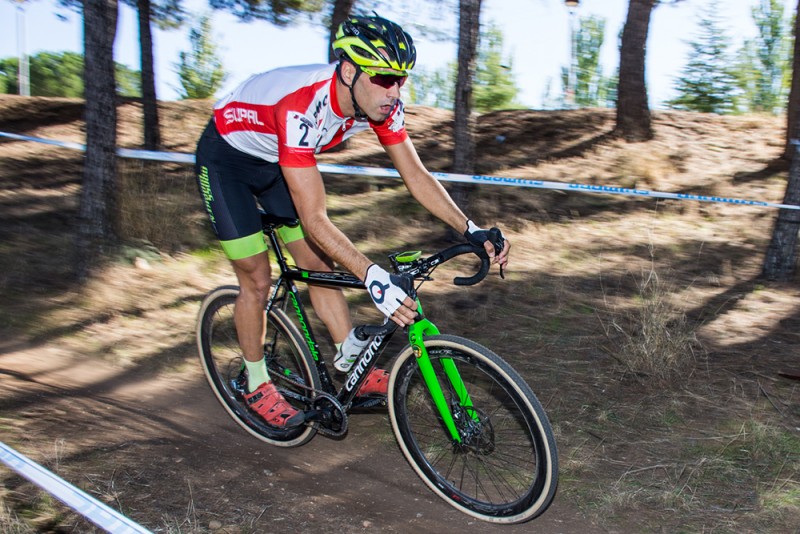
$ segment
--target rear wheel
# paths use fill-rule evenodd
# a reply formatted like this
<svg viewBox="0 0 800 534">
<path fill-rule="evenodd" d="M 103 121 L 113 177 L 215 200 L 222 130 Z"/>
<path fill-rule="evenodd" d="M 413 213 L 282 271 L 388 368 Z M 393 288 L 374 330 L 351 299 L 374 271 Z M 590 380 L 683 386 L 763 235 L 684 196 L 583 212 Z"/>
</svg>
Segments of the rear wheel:
<svg viewBox="0 0 800 534">
<path fill-rule="evenodd" d="M 306 444 L 316 433 L 317 425 L 306 425 L 291 429 L 279 429 L 266 424 L 261 417 L 248 409 L 242 396 L 246 393 L 247 379 L 233 317 L 235 302 L 240 288 L 233 286 L 223 286 L 209 293 L 204 300 L 198 317 L 197 332 L 198 349 L 204 372 L 211 387 L 221 404 L 236 422 L 251 434 L 264 442 L 283 447 L 292 447 Z M 306 400 L 314 395 L 312 390 L 320 388 L 320 381 L 311 355 L 302 337 L 282 310 L 271 310 L 267 316 L 267 325 L 264 350 L 270 377 L 290 404 L 300 410 L 309 409 Z"/>
<path fill-rule="evenodd" d="M 544 512 L 551 503 L 557 488 L 558 472 L 557 449 L 550 424 L 540 403 L 525 381 L 501 358 L 481 345 L 459 337 L 442 335 L 426 338 L 425 343 L 436 377 L 441 385 L 459 437 L 453 438 L 433 401 L 411 347 L 407 347 L 398 358 L 391 373 L 388 398 L 390 417 L 397 440 L 403 453 L 416 472 L 432 490 L 454 507 L 481 520 L 498 523 L 517 523 L 529 520 Z M 443 369 L 453 361 L 472 403 L 460 399 Z"/>
</svg>

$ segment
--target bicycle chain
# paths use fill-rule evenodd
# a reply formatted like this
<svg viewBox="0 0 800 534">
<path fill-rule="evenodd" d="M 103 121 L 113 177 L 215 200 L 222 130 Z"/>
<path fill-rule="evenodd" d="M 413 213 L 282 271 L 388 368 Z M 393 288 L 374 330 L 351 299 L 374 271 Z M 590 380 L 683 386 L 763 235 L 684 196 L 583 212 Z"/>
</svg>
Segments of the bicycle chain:
<svg viewBox="0 0 800 534">
<path fill-rule="evenodd" d="M 311 393 L 316 394 L 311 398 L 313 399 L 320 395 L 324 395 L 331 396 L 328 392 L 305 385 L 291 380 L 287 380 L 284 376 L 279 374 L 280 380 L 283 382 L 290 383 L 293 387 L 301 388 Z"/>
</svg>

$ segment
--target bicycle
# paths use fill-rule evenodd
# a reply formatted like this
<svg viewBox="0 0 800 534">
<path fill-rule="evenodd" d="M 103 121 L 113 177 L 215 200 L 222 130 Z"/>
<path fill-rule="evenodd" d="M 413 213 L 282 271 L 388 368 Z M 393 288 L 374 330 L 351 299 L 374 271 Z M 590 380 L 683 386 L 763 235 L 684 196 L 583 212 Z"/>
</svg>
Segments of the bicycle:
<svg viewBox="0 0 800 534">
<path fill-rule="evenodd" d="M 298 222 L 262 215 L 263 228 L 280 271 L 266 305 L 267 327 L 264 351 L 270 375 L 283 395 L 293 406 L 306 412 L 306 424 L 292 429 L 280 429 L 267 425 L 243 403 L 247 379 L 233 321 L 233 308 L 239 287 L 223 286 L 211 291 L 202 302 L 197 325 L 198 350 L 206 377 L 219 402 L 239 425 L 261 441 L 286 448 L 304 445 L 318 433 L 336 438 L 347 433 L 348 417 L 356 409 L 387 406 L 393 431 L 403 455 L 429 488 L 456 509 L 481 520 L 498 523 L 520 523 L 534 518 L 546 510 L 555 496 L 558 480 L 558 460 L 554 435 L 544 409 L 529 386 L 512 367 L 487 348 L 458 336 L 442 334 L 423 313 L 417 292 L 436 267 L 457 256 L 472 253 L 481 258 L 481 267 L 472 277 L 455 277 L 455 285 L 473 285 L 485 278 L 490 266 L 485 249 L 466 243 L 452 246 L 424 259 L 419 251 L 389 254 L 393 270 L 403 278 L 406 292 L 418 303 L 418 320 L 408 328 L 408 345 L 400 351 L 390 372 L 388 396 L 358 396 L 359 387 L 381 356 L 398 327 L 393 321 L 355 327 L 361 339 L 371 339 L 338 390 L 318 345 L 296 283 L 317 284 L 341 288 L 366 289 L 363 283 L 350 273 L 307 271 L 288 264 L 275 230 L 279 226 Z M 502 250 L 502 236 L 496 228 L 490 231 L 495 246 Z"/>
</svg>

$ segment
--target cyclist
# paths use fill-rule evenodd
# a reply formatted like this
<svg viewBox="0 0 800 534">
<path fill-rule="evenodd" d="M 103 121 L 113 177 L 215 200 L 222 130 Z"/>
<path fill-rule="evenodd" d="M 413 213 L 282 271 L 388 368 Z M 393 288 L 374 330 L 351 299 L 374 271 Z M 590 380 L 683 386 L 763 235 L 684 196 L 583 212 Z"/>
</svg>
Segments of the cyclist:
<svg viewBox="0 0 800 534">
<path fill-rule="evenodd" d="M 423 166 L 405 130 L 400 91 L 416 61 L 416 49 L 410 36 L 398 25 L 377 15 L 369 17 L 353 16 L 340 26 L 332 46 L 339 61 L 333 64 L 289 67 L 255 74 L 214 105 L 214 114 L 198 143 L 195 161 L 198 183 L 209 218 L 238 279 L 240 290 L 233 315 L 248 374 L 247 405 L 270 425 L 289 428 L 304 423 L 304 414 L 291 406 L 271 382 L 265 366 L 263 346 L 266 325 L 264 308 L 271 284 L 271 272 L 255 198 L 267 213 L 300 221 L 300 226 L 280 228 L 280 235 L 299 268 L 329 272 L 337 262 L 364 281 L 372 299 L 381 312 L 401 326 L 411 324 L 416 316 L 415 303 L 399 286 L 396 277 L 368 259 L 327 217 L 323 179 L 316 165 L 315 154 L 336 145 L 357 132 L 372 128 L 413 196 L 433 214 L 476 244 L 483 244 L 494 263 L 504 267 L 508 260 L 508 242 L 497 256 L 484 231 L 463 214 L 444 189 Z M 351 334 L 352 324 L 345 298 L 339 289 L 309 286 L 310 302 L 337 345 L 336 368 L 345 371 L 363 347 Z M 388 372 L 373 368 L 358 394 L 387 394 Z"/>
</svg>

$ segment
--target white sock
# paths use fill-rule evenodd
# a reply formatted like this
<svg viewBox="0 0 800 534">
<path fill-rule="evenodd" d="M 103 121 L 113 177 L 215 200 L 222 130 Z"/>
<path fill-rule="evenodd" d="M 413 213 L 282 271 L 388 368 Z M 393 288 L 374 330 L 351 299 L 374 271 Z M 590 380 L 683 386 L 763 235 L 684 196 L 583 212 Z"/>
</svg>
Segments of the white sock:
<svg viewBox="0 0 800 534">
<path fill-rule="evenodd" d="M 270 378 L 266 368 L 265 359 L 262 357 L 258 362 L 251 362 L 245 359 L 245 364 L 248 375 L 248 392 L 253 393 L 261 384 L 270 382 Z"/>
</svg>

